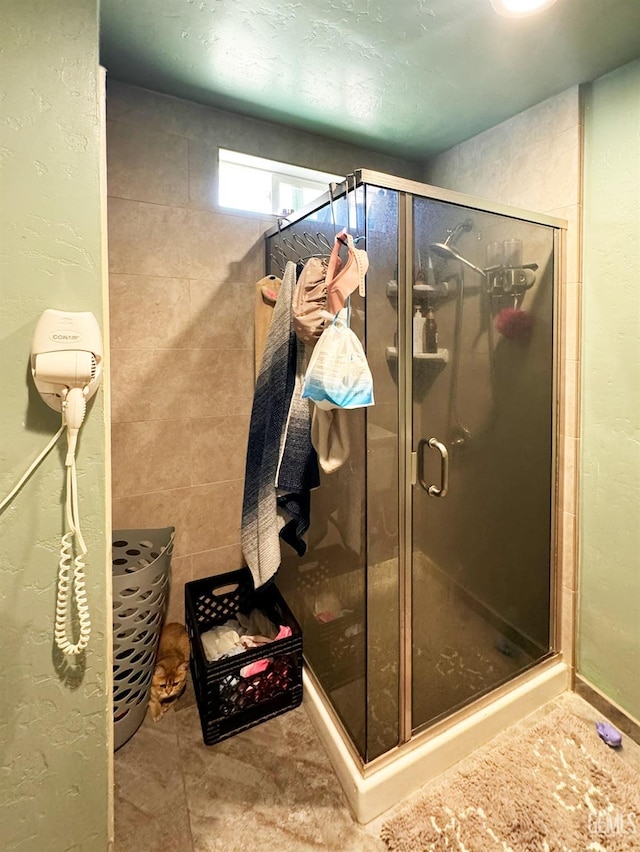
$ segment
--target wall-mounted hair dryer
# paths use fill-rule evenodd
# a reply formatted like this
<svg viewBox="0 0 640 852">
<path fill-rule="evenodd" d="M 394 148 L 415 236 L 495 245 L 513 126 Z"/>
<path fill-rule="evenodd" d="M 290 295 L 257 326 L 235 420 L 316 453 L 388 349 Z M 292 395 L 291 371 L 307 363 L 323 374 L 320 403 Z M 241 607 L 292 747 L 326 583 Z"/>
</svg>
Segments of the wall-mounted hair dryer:
<svg viewBox="0 0 640 852">
<path fill-rule="evenodd" d="M 68 449 L 66 465 L 70 465 L 74 456 L 78 433 L 86 412 L 86 402 L 95 394 L 101 381 L 103 354 L 101 333 L 95 316 L 89 312 L 70 312 L 48 309 L 42 314 L 35 330 L 31 355 L 31 369 L 36 388 L 47 405 L 57 411 L 61 411 L 67 430 Z"/>
<path fill-rule="evenodd" d="M 62 537 L 59 566 L 54 639 L 62 654 L 78 655 L 88 646 L 91 627 L 84 572 L 84 560 L 87 550 L 80 528 L 75 455 L 78 433 L 84 419 L 87 401 L 95 394 L 101 382 L 103 354 L 101 333 L 95 316 L 89 312 L 70 312 L 48 309 L 40 317 L 34 335 L 31 354 L 31 369 L 36 388 L 48 406 L 62 413 L 61 431 L 67 430 L 66 479 L 66 517 L 68 530 Z M 77 641 L 73 642 L 71 624 L 73 603 L 79 626 Z M 74 537 L 76 541 L 76 552 L 74 556 Z"/>
</svg>

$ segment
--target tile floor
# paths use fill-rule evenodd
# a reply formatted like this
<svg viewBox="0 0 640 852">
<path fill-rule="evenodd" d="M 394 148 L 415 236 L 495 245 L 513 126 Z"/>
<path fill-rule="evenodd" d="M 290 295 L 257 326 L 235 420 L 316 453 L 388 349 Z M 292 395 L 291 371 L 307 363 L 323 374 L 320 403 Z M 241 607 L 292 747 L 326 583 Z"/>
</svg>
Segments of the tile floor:
<svg viewBox="0 0 640 852">
<path fill-rule="evenodd" d="M 147 718 L 135 736 L 115 754 L 115 852 L 237 852 L 329 850 L 356 852 L 386 849 L 383 843 L 353 820 L 334 772 L 302 706 L 212 747 L 204 745 L 192 690 L 157 724 Z"/>
<path fill-rule="evenodd" d="M 386 848 L 379 838 L 380 825 L 397 808 L 363 827 L 354 822 L 333 770 L 303 706 L 212 747 L 204 746 L 192 690 L 157 725 L 147 719 L 135 736 L 117 752 L 115 760 L 116 782 L 116 852 L 209 852 L 217 849 L 226 852 L 274 852 L 304 852 L 321 849 L 333 852 L 367 852 Z M 588 721 L 605 717 L 576 694 L 567 694 L 538 712 L 544 714 L 555 703 Z M 626 737 L 618 755 L 640 775 L 640 746 Z M 458 772 L 460 764 L 446 774 Z M 410 800 L 422 795 L 420 790 Z"/>
</svg>

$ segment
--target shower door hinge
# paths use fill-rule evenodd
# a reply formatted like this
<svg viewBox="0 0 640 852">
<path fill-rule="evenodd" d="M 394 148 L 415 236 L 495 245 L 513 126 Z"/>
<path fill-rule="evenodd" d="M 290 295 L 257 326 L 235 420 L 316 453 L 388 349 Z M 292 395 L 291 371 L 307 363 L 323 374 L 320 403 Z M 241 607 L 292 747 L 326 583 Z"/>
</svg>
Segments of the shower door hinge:
<svg viewBox="0 0 640 852">
<path fill-rule="evenodd" d="M 417 484 L 417 460 L 418 456 L 417 452 L 411 452 L 411 485 L 414 486 Z"/>
</svg>

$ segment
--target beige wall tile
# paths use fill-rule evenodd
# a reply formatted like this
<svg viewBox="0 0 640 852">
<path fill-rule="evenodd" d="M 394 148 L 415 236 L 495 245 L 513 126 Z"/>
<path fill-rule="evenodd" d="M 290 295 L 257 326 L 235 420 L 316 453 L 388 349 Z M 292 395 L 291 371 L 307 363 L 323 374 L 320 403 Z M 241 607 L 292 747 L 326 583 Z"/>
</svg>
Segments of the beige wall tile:
<svg viewBox="0 0 640 852">
<path fill-rule="evenodd" d="M 255 281 L 247 280 L 248 270 L 245 264 L 242 264 L 245 280 L 235 282 L 219 280 L 195 280 L 190 282 L 191 323 L 190 330 L 190 348 L 219 349 L 253 349 L 254 326 L 255 284 L 259 278 L 258 266 L 253 260 L 249 266 L 255 269 Z"/>
<path fill-rule="evenodd" d="M 174 350 L 166 349 L 150 350 L 116 349 L 111 354 L 112 408 L 112 422 L 117 423 L 134 421 L 164 419 L 183 419 L 187 414 L 192 393 L 189 379 L 192 371 L 193 357 L 189 350 Z M 197 385 L 194 381 L 194 390 Z"/>
<path fill-rule="evenodd" d="M 563 305 L 563 321 L 561 347 L 561 357 L 567 360 L 578 361 L 580 354 L 580 335 L 581 317 L 582 285 L 577 283 L 567 283 L 563 289 L 562 295 Z"/>
<path fill-rule="evenodd" d="M 250 412 L 253 400 L 254 378 L 253 349 L 241 350 L 202 350 L 189 351 L 190 362 L 188 370 L 183 368 L 181 373 L 182 381 L 189 390 L 184 411 L 191 418 L 215 416 L 237 415 Z"/>
<path fill-rule="evenodd" d="M 541 212 L 579 204 L 580 170 L 580 136 L 578 88 L 574 87 L 467 141 L 430 161 L 425 168 L 426 179 L 434 184 L 506 204 Z"/>
<path fill-rule="evenodd" d="M 238 269 L 250 247 L 257 244 L 261 237 L 257 221 L 199 210 L 193 210 L 115 198 L 109 198 L 109 262 L 111 272 L 156 276 L 238 280 Z"/>
<path fill-rule="evenodd" d="M 217 203 L 218 177 L 218 146 L 191 140 L 188 146 L 189 170 L 189 207 L 212 210 L 219 210 Z"/>
<path fill-rule="evenodd" d="M 211 145 L 217 145 L 245 153 L 342 175 L 352 172 L 358 168 L 366 168 L 417 179 L 420 174 L 420 164 L 349 144 L 327 139 L 296 129 L 193 103 L 109 80 L 107 103 L 108 120 L 138 124 L 153 132 L 174 134 Z"/>
<path fill-rule="evenodd" d="M 560 432 L 567 437 L 579 437 L 578 402 L 578 390 L 579 362 L 572 360 L 563 359 L 562 364 L 560 395 Z"/>
<path fill-rule="evenodd" d="M 245 462 L 249 422 L 249 414 L 242 416 L 214 417 L 198 418 L 191 421 L 192 436 L 190 469 L 192 485 L 244 478 Z"/>
<path fill-rule="evenodd" d="M 138 124 L 107 121 L 107 152 L 108 192 L 111 196 L 163 204 L 186 206 L 188 202 L 188 143 L 186 139 L 147 128 Z"/>
<path fill-rule="evenodd" d="M 242 481 L 237 481 L 181 488 L 135 496 L 113 498 L 113 528 L 149 528 L 171 526 L 176 527 L 175 548 L 174 554 L 176 558 L 195 553 L 235 544 L 240 540 L 240 533 L 243 486 Z"/>
<path fill-rule="evenodd" d="M 576 479 L 578 444 L 578 439 L 571 437 L 561 436 L 559 440 L 560 446 L 560 451 L 559 456 L 561 475 L 560 490 L 560 502 L 562 511 L 575 515 L 577 510 L 576 491 Z"/>
<path fill-rule="evenodd" d="M 241 568 L 246 565 L 240 542 L 231 545 L 193 554 L 192 559 L 192 572 L 194 580 L 225 573 Z"/>
<path fill-rule="evenodd" d="M 497 161 L 505 149 L 521 149 L 527 146 L 549 145 L 549 141 L 565 131 L 572 129 L 580 124 L 579 88 L 575 86 L 528 109 L 480 134 L 456 147 L 461 151 L 469 150 L 471 146 L 475 146 L 489 156 L 493 150 Z"/>
<path fill-rule="evenodd" d="M 191 480 L 191 420 L 151 420 L 112 424 L 112 488 L 114 497 L 142 495 L 152 491 L 161 491 L 189 485 Z"/>
<path fill-rule="evenodd" d="M 113 396 L 112 403 L 112 419 L 113 423 L 161 419 L 165 420 L 216 416 L 237 415 L 250 412 L 253 398 L 253 350 L 113 350 L 111 358 Z"/>
<path fill-rule="evenodd" d="M 172 622 L 185 623 L 184 590 L 185 583 L 191 581 L 192 577 L 192 559 L 190 555 L 182 557 L 172 558 L 171 567 L 171 582 L 168 606 L 166 616 L 165 623 Z"/>
<path fill-rule="evenodd" d="M 237 543 L 240 539 L 240 534 L 243 491 L 243 481 L 237 480 L 221 483 L 214 483 L 196 486 L 189 489 L 188 501 L 189 511 L 188 523 L 185 532 L 185 552 L 192 554 Z"/>
<path fill-rule="evenodd" d="M 559 553 L 561 577 L 561 583 L 564 588 L 574 591 L 577 589 L 577 560 L 576 537 L 576 516 L 568 512 L 563 512 L 561 518 L 561 528 L 559 532 Z"/>
<path fill-rule="evenodd" d="M 143 529 L 174 526 L 176 531 L 175 536 L 174 560 L 191 552 L 186 548 L 187 534 L 187 526 L 190 521 L 189 500 L 190 488 L 179 488 L 171 490 L 126 497 L 114 498 L 112 502 L 112 520 L 114 529 L 124 529 L 128 528 Z"/>
<path fill-rule="evenodd" d="M 462 165 L 466 172 L 471 168 L 477 169 L 481 178 L 480 195 L 526 209 L 543 212 L 550 209 L 578 204 L 580 129 L 576 126 L 561 132 L 546 140 L 534 144 L 524 140 L 519 145 L 512 137 L 506 140 L 509 150 L 504 152 L 505 156 L 497 159 L 482 147 L 478 151 L 474 151 L 465 165 L 465 157 L 461 155 Z M 492 166 L 486 170 L 482 158 L 488 159 Z"/>
<path fill-rule="evenodd" d="M 205 138 L 214 131 L 212 122 L 208 121 L 210 110 L 205 106 L 161 94 L 113 80 L 109 80 L 107 94 L 107 117 L 109 121 L 116 121 L 139 126 L 150 132 L 165 133 L 190 138 Z"/>
<path fill-rule="evenodd" d="M 560 607 L 560 635 L 561 649 L 564 657 L 568 664 L 573 667 L 575 664 L 575 635 L 576 625 L 575 620 L 576 592 L 563 587 L 561 596 Z"/>
<path fill-rule="evenodd" d="M 184 348 L 190 343 L 190 301 L 189 282 L 185 279 L 151 277 L 135 275 L 124 275 L 112 273 L 109 279 L 110 329 L 111 348 L 116 349 L 151 349 Z"/>
</svg>

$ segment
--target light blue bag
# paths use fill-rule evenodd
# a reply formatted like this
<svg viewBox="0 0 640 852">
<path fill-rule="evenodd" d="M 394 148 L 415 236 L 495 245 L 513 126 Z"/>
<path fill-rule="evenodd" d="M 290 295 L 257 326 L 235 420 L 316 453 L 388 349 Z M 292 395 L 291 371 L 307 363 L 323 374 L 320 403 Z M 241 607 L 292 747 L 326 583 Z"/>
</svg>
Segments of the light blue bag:
<svg viewBox="0 0 640 852">
<path fill-rule="evenodd" d="M 350 318 L 350 307 L 336 314 L 331 323 L 322 333 L 312 353 L 305 376 L 301 396 L 312 400 L 321 409 L 341 408 L 350 409 L 370 406 L 374 404 L 372 375 L 361 343 L 349 326 Z"/>
</svg>

